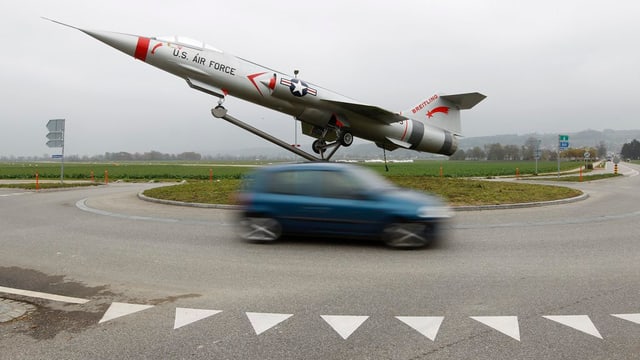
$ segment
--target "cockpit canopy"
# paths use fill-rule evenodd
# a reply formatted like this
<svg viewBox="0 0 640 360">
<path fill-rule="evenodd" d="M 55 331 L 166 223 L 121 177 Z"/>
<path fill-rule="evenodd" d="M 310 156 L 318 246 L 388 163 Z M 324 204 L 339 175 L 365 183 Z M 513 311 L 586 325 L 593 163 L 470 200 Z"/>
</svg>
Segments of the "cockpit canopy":
<svg viewBox="0 0 640 360">
<path fill-rule="evenodd" d="M 188 37 L 182 36 L 160 36 L 152 38 L 152 39 L 165 42 L 172 44 L 180 45 L 199 50 L 203 50 L 205 49 L 214 51 L 222 53 L 222 51 L 201 41 L 193 39 Z"/>
</svg>

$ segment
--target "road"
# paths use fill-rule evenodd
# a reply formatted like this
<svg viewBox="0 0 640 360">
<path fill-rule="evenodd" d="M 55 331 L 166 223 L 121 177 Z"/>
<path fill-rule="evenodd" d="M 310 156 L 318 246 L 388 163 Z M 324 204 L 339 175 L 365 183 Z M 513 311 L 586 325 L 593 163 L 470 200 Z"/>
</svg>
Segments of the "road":
<svg viewBox="0 0 640 360">
<path fill-rule="evenodd" d="M 17 320 L 0 323 L 0 357 L 10 359 L 161 359 L 458 359 L 640 359 L 640 237 L 640 203 L 638 165 L 624 165 L 628 177 L 572 185 L 590 194 L 587 200 L 566 204 L 531 208 L 458 212 L 446 232 L 446 240 L 433 248 L 416 251 L 394 251 L 374 243 L 293 239 L 270 245 L 244 243 L 233 237 L 233 210 L 187 208 L 139 201 L 136 193 L 155 184 L 111 184 L 100 188 L 34 192 L 0 189 L 0 286 L 89 300 L 82 304 L 0 292 L 0 297 L 31 304 L 36 308 Z"/>
</svg>

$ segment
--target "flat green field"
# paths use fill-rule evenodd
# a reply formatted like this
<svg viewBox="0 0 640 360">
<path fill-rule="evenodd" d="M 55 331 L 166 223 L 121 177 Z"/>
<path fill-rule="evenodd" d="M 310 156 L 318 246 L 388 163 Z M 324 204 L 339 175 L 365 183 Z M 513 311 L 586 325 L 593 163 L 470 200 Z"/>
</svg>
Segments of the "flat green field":
<svg viewBox="0 0 640 360">
<path fill-rule="evenodd" d="M 124 163 L 65 163 L 64 168 L 64 178 L 72 180 L 90 180 L 92 171 L 95 179 L 99 181 L 104 181 L 106 171 L 109 180 L 141 181 L 156 180 L 160 181 L 169 180 L 208 180 L 211 173 L 214 179 L 239 179 L 253 167 L 263 165 L 265 163 L 228 163 L 218 164 L 196 163 L 189 164 L 183 163 L 158 163 L 126 162 Z M 362 165 L 370 167 L 386 175 L 417 176 L 439 177 L 442 169 L 442 177 L 480 177 L 515 176 L 517 170 L 522 175 L 535 173 L 535 162 L 499 161 L 417 161 L 412 163 L 388 163 L 389 172 L 385 171 L 384 163 L 367 163 Z M 60 164 L 56 162 L 41 162 L 39 163 L 0 163 L 0 179 L 35 179 L 36 171 L 41 179 L 60 179 Z M 557 171 L 557 162 L 539 162 L 538 167 L 539 173 L 552 173 Z M 561 171 L 577 168 L 581 164 L 574 162 L 561 162 Z"/>
<path fill-rule="evenodd" d="M 527 184 L 520 182 L 510 183 L 473 180 L 467 178 L 491 178 L 501 176 L 515 176 L 517 171 L 522 177 L 531 176 L 535 170 L 535 162 L 451 161 L 418 161 L 411 163 L 389 163 L 387 172 L 383 163 L 371 163 L 361 164 L 379 172 L 401 186 L 437 194 L 454 206 L 507 204 L 561 199 L 580 195 L 580 191 L 564 187 Z M 169 181 L 188 180 L 187 184 L 157 188 L 145 191 L 145 195 L 163 199 L 203 203 L 230 204 L 234 202 L 234 195 L 240 185 L 242 177 L 256 167 L 265 164 L 237 163 L 214 164 L 198 163 L 194 164 L 178 163 L 135 163 L 73 163 L 65 164 L 65 180 L 91 180 L 91 171 L 96 182 L 104 182 L 106 174 L 110 182 L 115 180 L 132 181 Z M 0 163 L 0 179 L 35 180 L 36 171 L 41 179 L 60 179 L 60 163 Z M 538 167 L 540 173 L 555 173 L 557 169 L 557 162 L 539 162 Z M 565 171 L 577 168 L 581 163 L 561 162 L 561 170 Z M 33 184 L 19 186 L 33 189 Z"/>
</svg>

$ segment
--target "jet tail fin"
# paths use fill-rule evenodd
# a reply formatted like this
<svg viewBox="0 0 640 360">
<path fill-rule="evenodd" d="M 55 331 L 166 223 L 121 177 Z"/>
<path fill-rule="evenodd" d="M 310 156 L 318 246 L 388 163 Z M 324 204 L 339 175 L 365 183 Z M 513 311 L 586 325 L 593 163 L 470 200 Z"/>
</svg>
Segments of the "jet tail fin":
<svg viewBox="0 0 640 360">
<path fill-rule="evenodd" d="M 465 110 L 470 109 L 483 100 L 486 96 L 477 92 L 472 93 L 447 95 L 435 95 L 411 108 L 402 112 L 401 114 L 422 122 L 447 130 L 456 135 L 461 135 L 461 129 L 460 110 Z"/>
</svg>

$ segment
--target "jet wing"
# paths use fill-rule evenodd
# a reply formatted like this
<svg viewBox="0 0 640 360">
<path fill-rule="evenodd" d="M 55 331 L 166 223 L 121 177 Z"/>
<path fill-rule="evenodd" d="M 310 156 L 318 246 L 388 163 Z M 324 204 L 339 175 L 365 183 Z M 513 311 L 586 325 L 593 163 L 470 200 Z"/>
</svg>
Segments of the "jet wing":
<svg viewBox="0 0 640 360">
<path fill-rule="evenodd" d="M 321 100 L 331 104 L 338 108 L 347 110 L 365 117 L 387 124 L 403 121 L 409 119 L 397 113 L 396 113 L 371 105 L 361 103 L 347 102 L 332 100 Z"/>
</svg>

